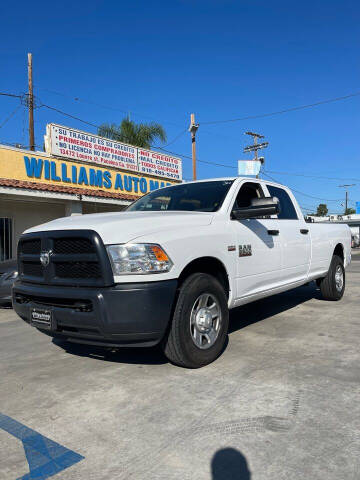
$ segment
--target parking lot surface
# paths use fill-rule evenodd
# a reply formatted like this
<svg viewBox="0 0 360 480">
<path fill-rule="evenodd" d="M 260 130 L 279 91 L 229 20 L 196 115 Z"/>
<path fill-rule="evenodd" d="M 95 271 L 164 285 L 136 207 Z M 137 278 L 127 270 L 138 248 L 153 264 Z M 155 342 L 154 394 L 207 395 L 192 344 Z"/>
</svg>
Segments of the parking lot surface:
<svg viewBox="0 0 360 480">
<path fill-rule="evenodd" d="M 57 342 L 28 326 L 9 309 L 0 309 L 0 478 L 8 480 L 21 478 L 88 479 L 155 479 L 181 480 L 196 479 L 287 480 L 291 479 L 322 480 L 358 480 L 360 476 L 360 347 L 360 255 L 356 254 L 348 271 L 346 294 L 341 302 L 322 301 L 314 284 L 232 310 L 228 347 L 215 363 L 198 370 L 186 370 L 171 365 L 157 349 L 129 349 L 114 353 L 95 348 Z"/>
</svg>

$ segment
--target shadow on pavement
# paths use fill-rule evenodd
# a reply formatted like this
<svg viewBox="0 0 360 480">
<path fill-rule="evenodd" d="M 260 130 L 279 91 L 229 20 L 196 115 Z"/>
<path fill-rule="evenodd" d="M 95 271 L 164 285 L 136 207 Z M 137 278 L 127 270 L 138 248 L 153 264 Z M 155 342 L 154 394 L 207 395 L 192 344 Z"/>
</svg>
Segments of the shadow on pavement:
<svg viewBox="0 0 360 480">
<path fill-rule="evenodd" d="M 109 362 L 133 364 L 156 365 L 166 364 L 168 361 L 159 348 L 155 347 L 135 348 L 123 347 L 116 351 L 96 346 L 77 344 L 54 338 L 52 341 L 55 345 L 61 348 L 70 354 L 84 357 L 88 357 Z"/>
<path fill-rule="evenodd" d="M 214 455 L 211 462 L 212 480 L 251 480 L 251 473 L 248 467 L 247 461 L 244 455 L 234 448 L 225 448 L 217 451 Z"/>
<path fill-rule="evenodd" d="M 293 308 L 303 303 L 312 299 L 316 299 L 321 300 L 321 294 L 314 281 L 308 285 L 300 287 L 277 295 L 272 296 L 235 308 L 230 311 L 230 316 L 229 333 L 239 330 L 249 325 L 256 323 Z"/>
</svg>

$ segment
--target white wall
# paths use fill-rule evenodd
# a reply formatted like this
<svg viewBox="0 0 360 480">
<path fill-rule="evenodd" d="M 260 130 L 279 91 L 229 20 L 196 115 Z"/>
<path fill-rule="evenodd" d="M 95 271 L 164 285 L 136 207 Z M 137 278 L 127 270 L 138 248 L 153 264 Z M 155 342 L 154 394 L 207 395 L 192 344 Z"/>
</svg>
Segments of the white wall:
<svg viewBox="0 0 360 480">
<path fill-rule="evenodd" d="M 123 210 L 125 206 L 112 204 L 85 202 L 76 202 L 68 200 L 56 200 L 38 199 L 34 197 L 28 197 L 6 194 L 0 194 L 0 217 L 12 218 L 13 230 L 13 236 L 12 243 L 13 257 L 16 257 L 16 248 L 18 240 L 23 231 L 31 227 L 47 222 L 51 220 L 69 215 L 73 212 L 86 214 L 91 213 L 113 212 Z"/>
<path fill-rule="evenodd" d="M 13 256 L 16 256 L 16 247 L 19 237 L 24 230 L 33 226 L 38 225 L 57 218 L 65 216 L 65 201 L 55 203 L 48 201 L 18 200 L 12 199 L 10 195 L 0 195 L 0 217 L 10 217 L 13 221 Z"/>
</svg>

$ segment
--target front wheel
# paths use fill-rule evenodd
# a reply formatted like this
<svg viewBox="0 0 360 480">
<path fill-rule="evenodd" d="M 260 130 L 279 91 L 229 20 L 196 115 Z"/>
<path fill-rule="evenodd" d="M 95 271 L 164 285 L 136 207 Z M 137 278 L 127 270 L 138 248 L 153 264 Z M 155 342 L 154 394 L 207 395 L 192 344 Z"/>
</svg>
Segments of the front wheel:
<svg viewBox="0 0 360 480">
<path fill-rule="evenodd" d="M 331 262 L 330 267 L 326 276 L 322 279 L 319 282 L 322 295 L 325 300 L 329 300 L 336 301 L 341 299 L 344 293 L 345 287 L 345 271 L 342 259 L 338 256 L 334 255 Z"/>
<path fill-rule="evenodd" d="M 164 353 L 171 362 L 177 365 L 189 368 L 199 368 L 212 362 L 222 353 L 227 337 L 229 318 L 227 299 L 223 288 L 217 279 L 208 274 L 196 273 L 188 277 L 183 283 L 180 288 L 170 329 L 164 341 Z"/>
</svg>

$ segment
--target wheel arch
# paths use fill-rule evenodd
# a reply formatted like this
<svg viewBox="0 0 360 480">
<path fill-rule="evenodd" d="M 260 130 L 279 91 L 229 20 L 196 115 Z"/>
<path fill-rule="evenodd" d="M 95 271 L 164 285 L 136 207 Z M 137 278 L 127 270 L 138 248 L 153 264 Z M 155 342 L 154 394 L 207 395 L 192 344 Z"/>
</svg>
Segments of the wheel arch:
<svg viewBox="0 0 360 480">
<path fill-rule="evenodd" d="M 179 277 L 179 285 L 181 285 L 186 278 L 191 274 L 200 272 L 202 273 L 206 273 L 215 277 L 221 284 L 224 288 L 225 293 L 228 299 L 231 289 L 229 279 L 229 275 L 225 266 L 222 261 L 215 257 L 209 256 L 203 256 L 205 257 L 200 257 L 193 260 L 184 267 Z"/>
<path fill-rule="evenodd" d="M 333 254 L 339 256 L 342 260 L 344 264 L 345 255 L 344 257 L 344 248 L 342 244 L 340 243 L 338 243 L 335 247 Z"/>
</svg>

